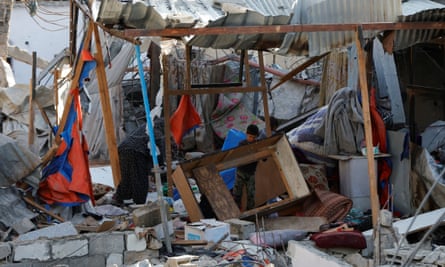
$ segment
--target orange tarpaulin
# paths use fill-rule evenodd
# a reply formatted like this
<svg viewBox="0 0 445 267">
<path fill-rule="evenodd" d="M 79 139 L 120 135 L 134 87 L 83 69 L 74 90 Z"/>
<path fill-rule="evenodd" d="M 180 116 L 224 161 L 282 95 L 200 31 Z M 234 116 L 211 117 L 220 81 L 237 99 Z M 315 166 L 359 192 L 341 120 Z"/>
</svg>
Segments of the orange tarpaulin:
<svg viewBox="0 0 445 267">
<path fill-rule="evenodd" d="M 51 161 L 49 165 L 43 169 L 42 175 L 43 179 L 40 183 L 38 193 L 41 199 L 49 204 L 58 204 L 66 206 L 74 206 L 90 200 L 94 201 L 91 178 L 89 169 L 88 158 L 88 147 L 82 131 L 82 120 L 80 102 L 78 94 L 78 88 L 72 92 L 74 94 L 65 128 L 61 134 L 62 140 L 55 157 Z"/>
<path fill-rule="evenodd" d="M 179 105 L 177 109 L 171 117 L 170 120 L 170 125 L 171 133 L 177 145 L 181 145 L 182 138 L 185 134 L 201 124 L 201 120 L 199 115 L 192 103 L 189 95 L 184 95 L 181 99 Z"/>
</svg>

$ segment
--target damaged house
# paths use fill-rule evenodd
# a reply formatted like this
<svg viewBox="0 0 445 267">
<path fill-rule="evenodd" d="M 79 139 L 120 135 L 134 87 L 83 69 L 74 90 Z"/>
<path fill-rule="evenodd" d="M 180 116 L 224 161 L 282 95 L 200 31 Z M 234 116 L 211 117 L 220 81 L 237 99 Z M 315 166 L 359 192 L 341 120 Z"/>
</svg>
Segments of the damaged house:
<svg viewBox="0 0 445 267">
<path fill-rule="evenodd" d="M 70 1 L 67 6 L 70 16 L 70 46 L 48 61 L 8 47 L 8 35 L 2 37 L 0 108 L 1 114 L 0 159 L 0 261 L 6 265 L 43 263 L 50 265 L 127 266 L 145 263 L 155 266 L 204 266 L 233 265 L 252 262 L 257 266 L 369 266 L 374 265 L 443 266 L 444 185 L 442 180 L 445 156 L 445 110 L 443 81 L 444 51 L 443 35 L 445 8 L 443 1 L 417 0 L 335 0 L 262 2 L 254 1 L 155 1 L 135 2 L 104 0 L 90 2 Z M 245 198 L 239 207 L 231 195 L 237 167 L 256 162 L 255 207 L 246 211 Z M 10 58 L 32 64 L 30 85 L 14 84 Z M 250 123 L 265 131 L 266 137 L 245 145 L 239 145 Z M 92 168 L 109 165 L 111 186 L 98 184 Z M 0 4 L 6 26 L 14 4 L 3 0 Z M 278 128 L 272 128 L 274 119 L 278 121 Z"/>
</svg>

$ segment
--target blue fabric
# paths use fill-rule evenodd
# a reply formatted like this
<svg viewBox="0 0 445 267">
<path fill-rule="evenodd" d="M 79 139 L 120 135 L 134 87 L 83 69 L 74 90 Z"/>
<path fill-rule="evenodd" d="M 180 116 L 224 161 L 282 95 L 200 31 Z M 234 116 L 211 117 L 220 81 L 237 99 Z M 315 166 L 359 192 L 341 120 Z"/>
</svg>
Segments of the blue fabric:
<svg viewBox="0 0 445 267">
<path fill-rule="evenodd" d="M 226 137 L 223 145 L 221 150 L 223 151 L 228 150 L 234 148 L 238 146 L 239 142 L 246 139 L 246 135 L 245 133 L 233 128 L 231 129 L 230 129 Z M 234 187 L 236 176 L 236 172 L 237 168 L 230 168 L 219 173 L 220 175 L 223 179 L 229 190 L 230 190 Z"/>
</svg>

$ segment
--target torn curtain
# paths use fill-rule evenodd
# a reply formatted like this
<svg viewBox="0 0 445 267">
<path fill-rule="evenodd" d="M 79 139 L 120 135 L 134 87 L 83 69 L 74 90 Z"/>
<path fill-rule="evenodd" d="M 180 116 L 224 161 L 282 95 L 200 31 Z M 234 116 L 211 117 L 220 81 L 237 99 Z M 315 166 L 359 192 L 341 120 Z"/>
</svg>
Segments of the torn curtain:
<svg viewBox="0 0 445 267">
<path fill-rule="evenodd" d="M 64 129 L 61 134 L 61 142 L 58 148 L 56 155 L 47 166 L 43 169 L 42 176 L 42 180 L 39 185 L 38 193 L 41 199 L 49 204 L 58 204 L 66 206 L 76 206 L 91 199 L 94 202 L 91 178 L 89 169 L 88 158 L 88 148 L 86 140 L 82 132 L 82 118 L 79 94 L 79 90 L 76 89 L 71 92 L 73 95 L 73 100 L 71 104 Z"/>
</svg>

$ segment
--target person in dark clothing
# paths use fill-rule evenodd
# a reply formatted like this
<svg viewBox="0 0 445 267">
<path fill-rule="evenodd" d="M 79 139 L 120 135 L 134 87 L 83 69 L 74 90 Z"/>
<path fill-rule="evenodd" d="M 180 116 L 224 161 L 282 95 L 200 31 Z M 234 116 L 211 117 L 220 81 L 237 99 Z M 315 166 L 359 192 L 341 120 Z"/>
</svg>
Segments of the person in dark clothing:
<svg viewBox="0 0 445 267">
<path fill-rule="evenodd" d="M 117 203 L 122 204 L 126 200 L 132 199 L 135 204 L 144 204 L 149 190 L 149 179 L 152 174 L 152 170 L 154 166 L 152 157 L 149 147 L 149 138 L 146 124 L 143 124 L 130 133 L 118 146 L 118 153 L 120 165 L 121 176 L 121 180 L 117 188 L 113 198 Z M 155 143 L 161 145 L 163 144 L 162 131 L 160 131 L 158 126 L 159 120 L 156 120 L 154 127 Z M 163 156 L 162 154 L 158 156 L 158 161 L 162 162 Z"/>
<path fill-rule="evenodd" d="M 236 178 L 232 193 L 235 201 L 241 209 L 241 202 L 243 187 L 246 186 L 247 196 L 247 204 L 246 209 L 248 210 L 254 208 L 255 204 L 255 174 L 256 170 L 257 162 L 253 162 L 248 164 L 237 167 Z M 250 124 L 246 130 L 246 139 L 241 141 L 238 145 L 243 145 L 248 144 L 254 142 L 257 138 L 259 133 L 259 129 L 256 125 Z"/>
</svg>

